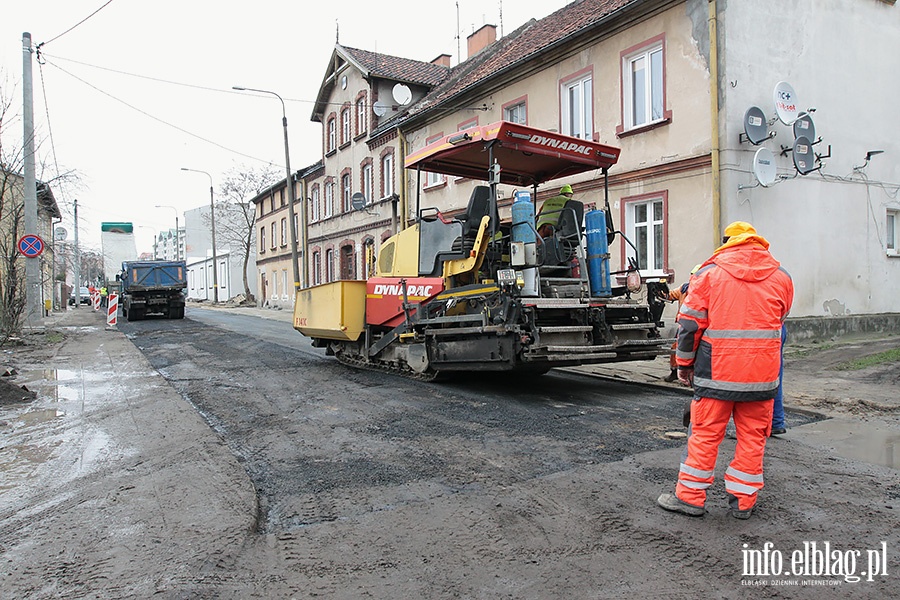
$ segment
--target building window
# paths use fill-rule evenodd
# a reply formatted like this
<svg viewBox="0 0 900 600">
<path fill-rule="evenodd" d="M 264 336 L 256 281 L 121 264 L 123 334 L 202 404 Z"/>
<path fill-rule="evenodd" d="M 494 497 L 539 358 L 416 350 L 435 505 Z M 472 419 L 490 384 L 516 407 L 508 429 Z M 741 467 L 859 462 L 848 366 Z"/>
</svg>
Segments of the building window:
<svg viewBox="0 0 900 600">
<path fill-rule="evenodd" d="M 368 204 L 374 204 L 373 189 L 373 169 L 370 158 L 368 163 L 362 166 L 362 191 L 365 197 L 365 202 Z"/>
<path fill-rule="evenodd" d="M 266 249 L 266 228 L 261 226 L 259 236 L 259 249 L 261 253 L 265 253 Z"/>
<path fill-rule="evenodd" d="M 331 282 L 335 280 L 334 273 L 334 253 L 333 249 L 327 249 L 325 255 L 325 282 Z"/>
<path fill-rule="evenodd" d="M 898 233 L 898 226 L 900 226 L 900 209 L 888 209 L 886 213 L 885 227 L 886 239 L 886 253 L 891 256 L 900 256 L 900 233 Z"/>
<path fill-rule="evenodd" d="M 345 144 L 349 142 L 351 138 L 351 114 L 349 108 L 346 108 L 341 111 L 341 145 Z"/>
<path fill-rule="evenodd" d="M 525 100 L 508 106 L 504 106 L 503 111 L 503 119 L 506 121 L 519 124 L 527 124 L 527 109 Z"/>
<path fill-rule="evenodd" d="M 439 185 L 446 181 L 445 175 L 437 173 L 426 172 L 426 177 L 425 186 L 426 188 Z M 426 139 L 426 146 L 442 138 L 443 134 L 442 133 L 432 136 Z"/>
<path fill-rule="evenodd" d="M 635 128 L 664 119 L 664 58 L 662 41 L 623 58 L 623 81 L 624 125 L 625 129 Z"/>
<path fill-rule="evenodd" d="M 288 276 L 287 269 L 282 269 L 282 293 L 286 296 L 288 292 L 289 287 L 288 286 Z"/>
<path fill-rule="evenodd" d="M 325 218 L 331 218 L 334 214 L 334 183 L 331 181 L 325 183 L 325 197 L 324 214 Z"/>
<path fill-rule="evenodd" d="M 624 254 L 625 258 L 625 265 L 629 264 L 630 259 L 634 259 L 642 275 L 655 275 L 664 273 L 666 260 L 666 219 L 665 195 L 652 195 L 623 200 L 625 233 L 635 246 L 625 244 Z"/>
<path fill-rule="evenodd" d="M 277 223 L 273 222 L 271 225 L 271 249 L 276 249 L 277 231 Z"/>
<path fill-rule="evenodd" d="M 321 253 L 318 251 L 314 251 L 312 257 L 312 267 L 313 285 L 318 285 L 322 283 L 321 274 Z"/>
<path fill-rule="evenodd" d="M 563 134 L 583 139 L 588 139 L 592 138 L 593 126 L 592 114 L 593 108 L 592 74 L 589 72 L 580 74 L 568 80 L 563 81 L 561 85 L 561 130 Z"/>
<path fill-rule="evenodd" d="M 320 189 L 317 184 L 310 189 L 309 207 L 308 211 L 310 222 L 317 222 L 320 217 Z"/>
<path fill-rule="evenodd" d="M 393 155 L 392 153 L 387 153 L 382 158 L 382 198 L 386 198 L 390 196 L 394 193 L 394 178 Z"/>
<path fill-rule="evenodd" d="M 287 245 L 287 220 L 285 216 L 281 220 L 281 246 L 283 247 Z"/>
<path fill-rule="evenodd" d="M 356 104 L 357 136 L 367 131 L 367 108 L 365 95 L 357 100 Z"/>
<path fill-rule="evenodd" d="M 300 232 L 299 221 L 299 214 L 295 213 L 293 219 L 294 230 L 295 234 Z M 299 244 L 299 240 L 295 240 L 295 245 Z"/>
<path fill-rule="evenodd" d="M 349 172 L 342 175 L 341 181 L 342 185 L 342 211 L 345 213 L 350 212 L 352 209 L 351 196 L 352 198 L 352 180 L 351 175 Z"/>
<path fill-rule="evenodd" d="M 336 122 L 334 117 L 328 118 L 327 127 L 327 141 L 326 152 L 332 152 L 336 150 Z"/>
<path fill-rule="evenodd" d="M 348 245 L 342 246 L 340 250 L 340 275 L 342 280 L 355 280 L 356 278 L 355 250 L 353 245 L 349 244 Z"/>
</svg>

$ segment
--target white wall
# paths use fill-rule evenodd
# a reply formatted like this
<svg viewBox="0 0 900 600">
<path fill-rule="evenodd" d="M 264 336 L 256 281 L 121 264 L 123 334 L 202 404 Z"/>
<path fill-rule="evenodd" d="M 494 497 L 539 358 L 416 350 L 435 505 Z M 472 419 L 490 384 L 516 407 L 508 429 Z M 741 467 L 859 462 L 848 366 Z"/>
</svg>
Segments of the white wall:
<svg viewBox="0 0 900 600">
<path fill-rule="evenodd" d="M 793 316 L 817 316 L 896 312 L 900 291 L 900 258 L 886 256 L 884 238 L 885 209 L 900 208 L 900 120 L 896 115 L 900 79 L 900 7 L 877 0 L 792 1 L 720 2 L 726 9 L 720 23 L 720 76 L 722 144 L 722 224 L 738 219 L 750 221 L 772 243 L 771 250 L 792 275 L 796 290 Z M 777 121 L 771 128 L 778 135 L 760 145 L 774 152 L 780 178 L 772 187 L 759 187 L 751 169 L 756 146 L 739 142 L 745 109 L 757 104 L 771 120 L 774 116 L 773 87 L 783 79 L 794 87 L 800 108 L 816 107 L 812 114 L 821 143 L 815 146 L 815 152 L 826 155 L 830 144 L 832 157 L 823 159 L 823 169 L 805 176 L 796 175 L 791 154 L 781 157 L 781 146 L 793 144 L 793 129 Z M 867 150 L 884 150 L 862 172 L 853 168 L 863 164 Z"/>
</svg>

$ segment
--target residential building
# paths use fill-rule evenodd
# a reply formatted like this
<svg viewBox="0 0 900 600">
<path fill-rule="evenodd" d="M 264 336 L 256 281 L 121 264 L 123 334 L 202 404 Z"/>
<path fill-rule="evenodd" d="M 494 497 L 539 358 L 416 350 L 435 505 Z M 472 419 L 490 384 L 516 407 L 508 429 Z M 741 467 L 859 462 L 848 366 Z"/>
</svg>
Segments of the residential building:
<svg viewBox="0 0 900 600">
<path fill-rule="evenodd" d="M 623 270 L 635 262 L 645 278 L 665 277 L 678 284 L 687 280 L 692 266 L 709 258 L 718 245 L 727 222 L 749 220 L 770 242 L 773 253 L 794 277 L 796 293 L 792 315 L 817 317 L 892 312 L 900 283 L 897 221 L 900 216 L 900 127 L 891 116 L 900 81 L 884 75 L 900 68 L 900 10 L 892 0 L 836 0 L 828 3 L 738 2 L 707 0 L 580 0 L 497 40 L 495 27 L 486 25 L 468 37 L 468 59 L 451 68 L 447 56 L 425 63 L 335 45 L 312 117 L 323 125 L 323 169 L 309 182 L 309 285 L 340 279 L 364 278 L 384 238 L 392 232 L 379 162 L 390 149 L 401 227 L 416 217 L 417 207 L 436 207 L 449 215 L 464 208 L 475 181 L 401 172 L 404 157 L 447 134 L 505 119 L 622 148 L 620 160 L 609 171 L 609 204 L 614 227 L 622 233 L 611 247 L 612 269 Z M 587 210 L 605 207 L 602 172 L 559 180 L 537 191 L 538 204 L 569 182 Z M 755 144 L 743 136 L 750 107 L 761 109 L 766 137 Z M 501 218 L 506 218 L 514 189 L 501 185 Z M 356 191 L 366 199 L 362 210 L 352 210 Z M 794 138 L 808 132 L 808 144 Z"/>
<path fill-rule="evenodd" d="M 160 260 L 179 260 L 185 258 L 185 229 L 179 227 L 177 233 L 175 229 L 169 229 L 158 233 L 154 241 L 153 252 L 153 258 Z"/>
</svg>

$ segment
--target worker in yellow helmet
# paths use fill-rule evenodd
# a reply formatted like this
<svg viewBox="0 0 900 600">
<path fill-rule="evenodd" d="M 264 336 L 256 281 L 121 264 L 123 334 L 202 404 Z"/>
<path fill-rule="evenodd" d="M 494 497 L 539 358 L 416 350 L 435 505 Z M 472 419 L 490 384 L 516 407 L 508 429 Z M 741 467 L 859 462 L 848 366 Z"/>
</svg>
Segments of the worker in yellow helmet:
<svg viewBox="0 0 900 600">
<path fill-rule="evenodd" d="M 554 226 L 558 223 L 561 212 L 566 203 L 573 199 L 573 190 L 570 184 L 566 184 L 561 187 L 559 194 L 546 200 L 543 204 L 537 216 L 537 221 L 536 226 L 538 233 L 542 238 L 552 235 Z"/>
</svg>

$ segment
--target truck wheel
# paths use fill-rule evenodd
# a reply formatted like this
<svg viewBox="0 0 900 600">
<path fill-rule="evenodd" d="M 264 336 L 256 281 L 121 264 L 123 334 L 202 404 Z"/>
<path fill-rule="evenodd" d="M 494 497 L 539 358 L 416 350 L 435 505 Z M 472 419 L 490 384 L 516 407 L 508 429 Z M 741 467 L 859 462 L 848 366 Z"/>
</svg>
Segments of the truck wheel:
<svg viewBox="0 0 900 600">
<path fill-rule="evenodd" d="M 176 308 L 170 309 L 170 318 L 177 319 L 184 319 L 185 308 L 183 306 Z"/>
<path fill-rule="evenodd" d="M 126 317 L 129 322 L 140 320 L 143 318 L 143 311 L 132 308 L 128 313 Z"/>
</svg>

